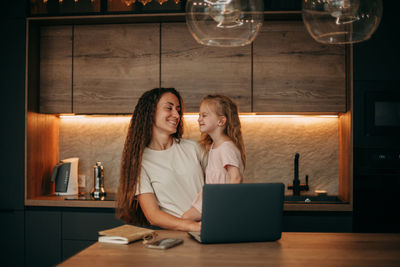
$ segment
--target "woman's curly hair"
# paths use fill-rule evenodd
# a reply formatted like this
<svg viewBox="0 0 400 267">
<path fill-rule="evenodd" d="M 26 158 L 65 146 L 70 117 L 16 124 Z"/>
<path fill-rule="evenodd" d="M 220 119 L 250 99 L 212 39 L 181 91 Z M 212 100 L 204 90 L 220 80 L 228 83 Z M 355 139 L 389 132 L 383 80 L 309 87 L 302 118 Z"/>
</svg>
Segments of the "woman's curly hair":
<svg viewBox="0 0 400 267">
<path fill-rule="evenodd" d="M 168 93 L 172 93 L 178 98 L 181 108 L 179 112 L 180 118 L 176 133 L 171 136 L 179 142 L 183 132 L 183 122 L 182 118 L 184 110 L 183 102 L 179 93 L 173 88 L 155 88 L 144 93 L 139 99 L 132 116 L 128 130 L 124 146 L 121 163 L 119 187 L 117 196 L 116 217 L 128 223 L 140 226 L 148 226 L 149 224 L 141 209 L 135 194 L 140 183 L 142 156 L 145 149 L 150 143 L 152 137 L 157 105 L 163 94 Z"/>
</svg>

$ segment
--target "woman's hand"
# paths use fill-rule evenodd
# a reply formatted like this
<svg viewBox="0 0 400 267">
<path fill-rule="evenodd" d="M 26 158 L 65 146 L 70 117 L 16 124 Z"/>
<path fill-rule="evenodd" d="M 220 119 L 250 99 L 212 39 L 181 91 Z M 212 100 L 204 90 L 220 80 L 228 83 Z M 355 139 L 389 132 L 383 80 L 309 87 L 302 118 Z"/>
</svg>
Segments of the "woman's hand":
<svg viewBox="0 0 400 267">
<path fill-rule="evenodd" d="M 161 210 L 158 205 L 157 199 L 153 193 L 145 193 L 137 196 L 139 203 L 144 214 L 151 225 L 158 226 L 165 229 L 185 231 L 200 231 L 201 223 L 193 220 L 186 219 L 182 219 L 167 213 Z"/>
</svg>

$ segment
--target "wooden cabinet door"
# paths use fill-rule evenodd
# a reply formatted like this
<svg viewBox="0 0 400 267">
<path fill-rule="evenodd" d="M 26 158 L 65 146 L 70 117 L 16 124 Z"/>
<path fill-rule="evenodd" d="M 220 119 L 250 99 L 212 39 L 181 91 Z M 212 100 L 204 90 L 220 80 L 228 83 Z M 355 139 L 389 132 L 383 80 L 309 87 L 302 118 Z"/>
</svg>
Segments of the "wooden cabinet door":
<svg viewBox="0 0 400 267">
<path fill-rule="evenodd" d="M 301 21 L 266 21 L 254 42 L 254 76 L 253 99 L 255 112 L 346 112 L 346 81 L 345 58 L 345 45 L 327 45 L 319 44 L 310 37 Z"/>
<path fill-rule="evenodd" d="M 247 112 L 251 111 L 251 46 L 228 48 L 209 47 L 198 44 L 193 38 L 189 32 L 185 23 L 162 23 L 161 29 L 161 87 L 174 87 L 180 92 L 183 98 L 187 112 L 198 112 L 200 101 L 206 94 L 219 93 L 227 95 L 237 102 L 240 112 Z"/>
<path fill-rule="evenodd" d="M 39 108 L 41 113 L 72 113 L 72 39 L 73 41 L 72 25 L 66 26 L 51 26 L 41 27 L 40 34 L 40 106 Z"/>
<path fill-rule="evenodd" d="M 83 25 L 75 26 L 74 33 L 73 93 L 73 109 L 75 113 L 132 113 L 139 97 L 145 91 L 159 86 L 159 57 L 159 30 L 160 26 L 157 22 L 148 24 L 120 24 L 98 25 Z"/>
</svg>

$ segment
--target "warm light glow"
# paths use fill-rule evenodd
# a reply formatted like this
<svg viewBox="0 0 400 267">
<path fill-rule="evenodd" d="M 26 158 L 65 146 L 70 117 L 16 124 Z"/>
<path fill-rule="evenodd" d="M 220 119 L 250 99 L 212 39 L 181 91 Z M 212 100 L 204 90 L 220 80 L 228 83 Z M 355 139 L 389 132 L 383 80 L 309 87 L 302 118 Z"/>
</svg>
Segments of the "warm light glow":
<svg viewBox="0 0 400 267">
<path fill-rule="evenodd" d="M 128 7 L 135 3 L 137 1 L 135 0 L 120 0 Z M 143 6 L 144 6 L 152 1 L 153 0 L 139 0 L 140 4 L 141 2 Z M 157 0 L 157 2 L 161 5 L 168 1 L 169 0 Z M 174 0 L 174 2 L 176 5 L 179 4 L 180 0 Z M 47 4 L 48 0 L 42 0 L 44 4 Z M 63 2 L 63 0 L 58 0 L 61 5 Z M 74 3 L 76 3 L 80 0 L 74 0 Z M 94 3 L 95 0 L 90 0 L 91 3 Z"/>
<path fill-rule="evenodd" d="M 248 113 L 244 113 L 239 115 L 240 118 L 338 118 L 338 115 L 301 115 L 289 114 L 291 115 L 283 114 L 276 114 L 272 115 L 264 114 Z M 59 117 L 62 118 L 80 118 L 85 117 L 89 118 L 94 117 L 98 118 L 99 117 L 116 118 L 127 117 L 131 118 L 131 115 L 76 115 L 72 113 L 70 114 L 60 114 Z M 198 118 L 198 113 L 185 113 L 183 118 Z"/>
<path fill-rule="evenodd" d="M 85 115 L 81 115 L 69 114 L 65 114 L 58 116 L 61 118 L 80 118 L 85 117 Z"/>
<path fill-rule="evenodd" d="M 144 6 L 152 1 L 153 0 L 138 0 L 141 4 L 142 2 L 143 7 Z"/>
<path fill-rule="evenodd" d="M 320 115 L 317 117 L 326 118 L 337 118 L 340 116 L 336 115 Z"/>
<path fill-rule="evenodd" d="M 157 0 L 157 2 L 161 5 L 169 0 Z"/>
<path fill-rule="evenodd" d="M 136 0 L 122 0 L 123 3 L 125 3 L 125 5 L 129 7 L 130 6 L 136 2 Z"/>
<path fill-rule="evenodd" d="M 319 118 L 317 117 L 324 118 L 338 118 L 338 115 L 301 115 L 289 114 L 291 115 L 283 114 L 276 114 L 272 115 L 266 114 L 246 113 L 238 115 L 241 118 L 299 118 L 310 117 Z M 196 113 L 191 113 L 187 114 L 184 114 L 184 118 L 197 118 L 199 115 Z"/>
</svg>

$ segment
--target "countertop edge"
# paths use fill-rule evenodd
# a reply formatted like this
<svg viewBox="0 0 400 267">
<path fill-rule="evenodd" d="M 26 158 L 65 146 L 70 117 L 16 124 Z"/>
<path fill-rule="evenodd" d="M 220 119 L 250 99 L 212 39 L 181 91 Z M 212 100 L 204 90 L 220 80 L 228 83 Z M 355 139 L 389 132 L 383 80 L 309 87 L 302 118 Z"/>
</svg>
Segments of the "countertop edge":
<svg viewBox="0 0 400 267">
<path fill-rule="evenodd" d="M 29 200 L 25 200 L 25 206 L 54 207 L 79 207 L 86 208 L 84 207 L 97 208 L 115 208 L 116 203 L 114 202 L 116 201 L 106 201 L 98 200 L 100 201 L 76 200 L 54 200 L 34 199 L 27 199 Z"/>
<path fill-rule="evenodd" d="M 114 201 L 95 201 L 83 200 L 85 201 L 77 200 L 59 200 L 37 199 L 26 199 L 25 202 L 25 206 L 56 207 L 79 207 L 86 208 L 84 207 L 97 208 L 115 208 L 116 202 Z M 284 203 L 284 211 L 352 211 L 352 205 L 348 203 L 340 204 L 300 204 Z"/>
</svg>

